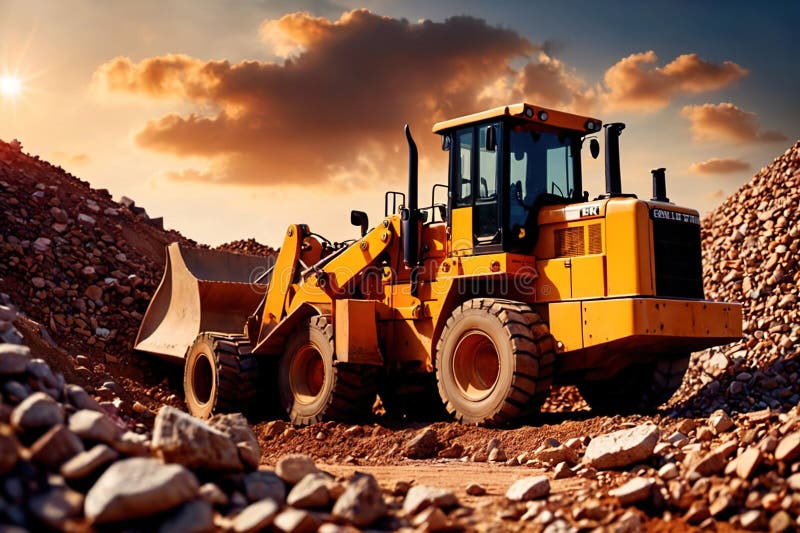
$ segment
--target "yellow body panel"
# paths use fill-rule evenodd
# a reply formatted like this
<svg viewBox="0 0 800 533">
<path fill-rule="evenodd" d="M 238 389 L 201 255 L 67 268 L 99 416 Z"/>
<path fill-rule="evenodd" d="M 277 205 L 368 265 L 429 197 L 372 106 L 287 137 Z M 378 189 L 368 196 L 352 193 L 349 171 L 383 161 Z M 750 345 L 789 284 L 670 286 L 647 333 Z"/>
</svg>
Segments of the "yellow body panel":
<svg viewBox="0 0 800 533">
<path fill-rule="evenodd" d="M 601 298 L 606 296 L 606 287 L 605 283 L 606 275 L 606 255 L 594 255 L 579 257 L 575 257 L 571 259 L 571 272 L 572 298 L 580 299 L 585 298 Z"/>
<path fill-rule="evenodd" d="M 558 303 L 553 303 L 547 306 L 548 314 L 547 319 L 552 331 L 553 323 L 558 330 L 558 335 L 553 334 L 557 340 L 559 351 L 573 351 L 583 349 L 583 343 L 582 312 L 581 302 L 562 302 Z"/>
<path fill-rule="evenodd" d="M 452 253 L 458 255 L 468 255 L 472 253 L 473 247 L 473 233 L 472 228 L 473 212 L 472 207 L 463 207 L 452 210 L 452 225 L 450 247 Z"/>
<path fill-rule="evenodd" d="M 609 296 L 642 295 L 655 295 L 654 279 L 652 275 L 652 255 L 650 222 L 647 204 L 632 198 L 610 202 L 607 207 L 606 220 L 606 248 L 608 273 L 607 283 Z"/>
<path fill-rule="evenodd" d="M 378 342 L 376 315 L 376 302 L 372 300 L 341 299 L 336 301 L 334 309 L 335 340 L 337 360 L 343 362 L 379 365 L 384 364 Z"/>
</svg>

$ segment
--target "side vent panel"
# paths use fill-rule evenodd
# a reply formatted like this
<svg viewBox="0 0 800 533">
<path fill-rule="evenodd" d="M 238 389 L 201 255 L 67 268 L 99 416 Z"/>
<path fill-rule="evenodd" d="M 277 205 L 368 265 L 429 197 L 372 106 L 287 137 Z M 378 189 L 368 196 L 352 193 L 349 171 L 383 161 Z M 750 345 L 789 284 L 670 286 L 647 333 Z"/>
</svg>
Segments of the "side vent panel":
<svg viewBox="0 0 800 533">
<path fill-rule="evenodd" d="M 589 224 L 588 227 L 588 254 L 598 254 L 602 253 L 602 239 L 601 224 Z"/>
<path fill-rule="evenodd" d="M 561 229 L 555 231 L 555 253 L 556 257 L 571 257 L 585 255 L 584 228 L 580 226 Z"/>
</svg>

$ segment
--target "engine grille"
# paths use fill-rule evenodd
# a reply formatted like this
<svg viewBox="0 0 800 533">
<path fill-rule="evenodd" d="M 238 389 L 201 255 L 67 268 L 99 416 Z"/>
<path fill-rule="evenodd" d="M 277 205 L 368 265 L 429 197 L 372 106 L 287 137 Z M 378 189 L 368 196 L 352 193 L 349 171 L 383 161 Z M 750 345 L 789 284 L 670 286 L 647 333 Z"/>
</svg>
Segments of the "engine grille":
<svg viewBox="0 0 800 533">
<path fill-rule="evenodd" d="M 656 292 L 656 296 L 667 297 L 680 297 L 700 299 L 704 299 L 702 268 L 700 225 L 673 220 L 652 219 L 653 228 Z"/>
</svg>

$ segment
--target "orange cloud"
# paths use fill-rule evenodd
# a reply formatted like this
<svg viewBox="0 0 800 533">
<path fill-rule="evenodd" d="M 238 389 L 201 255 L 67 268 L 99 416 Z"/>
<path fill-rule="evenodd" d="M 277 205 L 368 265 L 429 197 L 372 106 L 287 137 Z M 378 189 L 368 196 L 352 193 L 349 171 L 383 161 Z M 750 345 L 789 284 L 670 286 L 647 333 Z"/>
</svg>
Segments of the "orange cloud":
<svg viewBox="0 0 800 533">
<path fill-rule="evenodd" d="M 673 97 L 679 94 L 694 94 L 720 89 L 747 75 L 748 71 L 735 63 L 728 61 L 718 64 L 705 61 L 696 54 L 687 54 L 679 56 L 663 67 L 652 66 L 659 60 L 653 50 L 643 53 L 637 53 L 624 58 L 607 70 L 604 76 L 605 100 L 608 107 L 612 109 L 647 111 L 654 111 L 667 105 Z"/>
<path fill-rule="evenodd" d="M 519 71 L 513 87 L 515 100 L 525 100 L 546 106 L 558 108 L 573 112 L 590 114 L 597 111 L 597 93 L 595 89 L 588 88 L 585 82 L 575 72 L 570 70 L 560 61 L 549 56 L 543 52 L 539 54 L 539 62 L 529 62 Z"/>
<path fill-rule="evenodd" d="M 694 139 L 700 141 L 713 141 L 724 140 L 738 143 L 780 141 L 786 140 L 786 135 L 776 131 L 763 131 L 757 118 L 756 114 L 744 111 L 731 103 L 721 103 L 717 105 L 706 103 L 707 104 L 686 106 L 682 108 L 681 114 L 690 121 L 690 126 Z"/>
<path fill-rule="evenodd" d="M 315 17 L 307 13 L 294 13 L 262 23 L 259 35 L 283 61 L 206 61 L 175 53 L 136 61 L 119 56 L 98 67 L 93 77 L 94 86 L 107 92 L 174 100 L 191 105 L 193 113 L 169 114 L 149 121 L 133 136 L 138 147 L 186 158 L 203 158 L 210 161 L 206 169 L 188 169 L 167 175 L 172 180 L 252 185 L 344 183 L 357 186 L 369 180 L 391 181 L 405 174 L 406 156 L 402 125 L 409 122 L 420 144 L 423 169 L 431 154 L 439 156 L 439 139 L 429 133 L 432 123 L 520 99 L 593 115 L 610 103 L 634 109 L 650 109 L 680 94 L 719 88 L 747 72 L 729 61 L 717 66 L 692 55 L 680 56 L 664 67 L 646 68 L 657 60 L 653 51 L 625 58 L 607 70 L 604 84 L 589 84 L 570 68 L 547 53 L 548 43 L 534 44 L 510 29 L 488 25 L 484 20 L 461 15 L 441 22 L 416 22 L 380 16 L 363 9 L 346 12 L 337 20 Z"/>
<path fill-rule="evenodd" d="M 751 170 L 751 165 L 747 162 L 738 158 L 717 158 L 715 157 L 702 162 L 694 163 L 690 165 L 689 170 L 694 173 L 701 174 L 727 174 Z"/>
<path fill-rule="evenodd" d="M 429 132 L 433 122 L 504 102 L 507 95 L 486 95 L 483 88 L 513 72 L 509 62 L 539 49 L 512 31 L 469 17 L 454 17 L 441 22 L 426 21 L 415 23 L 375 15 L 365 10 L 355 10 L 333 21 L 298 12 L 264 24 L 261 31 L 265 39 L 281 43 L 277 52 L 290 56 L 283 64 L 247 60 L 233 65 L 226 61 L 204 61 L 177 55 L 150 58 L 137 63 L 120 56 L 102 65 L 95 73 L 95 84 L 107 90 L 159 98 L 176 98 L 197 105 L 198 112 L 186 116 L 171 114 L 149 122 L 134 136 L 138 146 L 183 157 L 200 156 L 212 160 L 207 170 L 182 172 L 180 179 L 245 184 L 318 184 L 344 173 L 380 180 L 401 176 L 405 171 L 405 151 L 402 125 L 408 121 L 423 147 L 422 157 L 439 148 L 439 140 Z"/>
</svg>

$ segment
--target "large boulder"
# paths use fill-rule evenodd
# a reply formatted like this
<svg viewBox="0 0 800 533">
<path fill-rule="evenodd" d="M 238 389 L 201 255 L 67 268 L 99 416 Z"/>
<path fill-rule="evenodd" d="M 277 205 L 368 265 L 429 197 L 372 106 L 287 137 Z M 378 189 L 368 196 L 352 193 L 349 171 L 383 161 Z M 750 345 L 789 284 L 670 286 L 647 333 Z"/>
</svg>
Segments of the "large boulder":
<svg viewBox="0 0 800 533">
<path fill-rule="evenodd" d="M 170 406 L 162 406 L 155 420 L 151 447 L 166 462 L 182 464 L 189 468 L 216 471 L 241 471 L 243 467 L 236 445 L 228 435 L 201 420 Z"/>
<path fill-rule="evenodd" d="M 89 491 L 85 499 L 84 514 L 93 523 L 103 523 L 118 522 L 152 515 L 172 509 L 196 497 L 199 487 L 197 479 L 194 474 L 181 465 L 173 464 L 165 464 L 155 458 L 130 458 L 116 462 L 108 468 Z"/>
<path fill-rule="evenodd" d="M 625 467 L 647 460 L 652 456 L 660 435 L 658 427 L 652 424 L 643 424 L 632 428 L 613 432 L 593 438 L 587 447 L 583 462 L 597 469 L 609 469 Z"/>
</svg>

